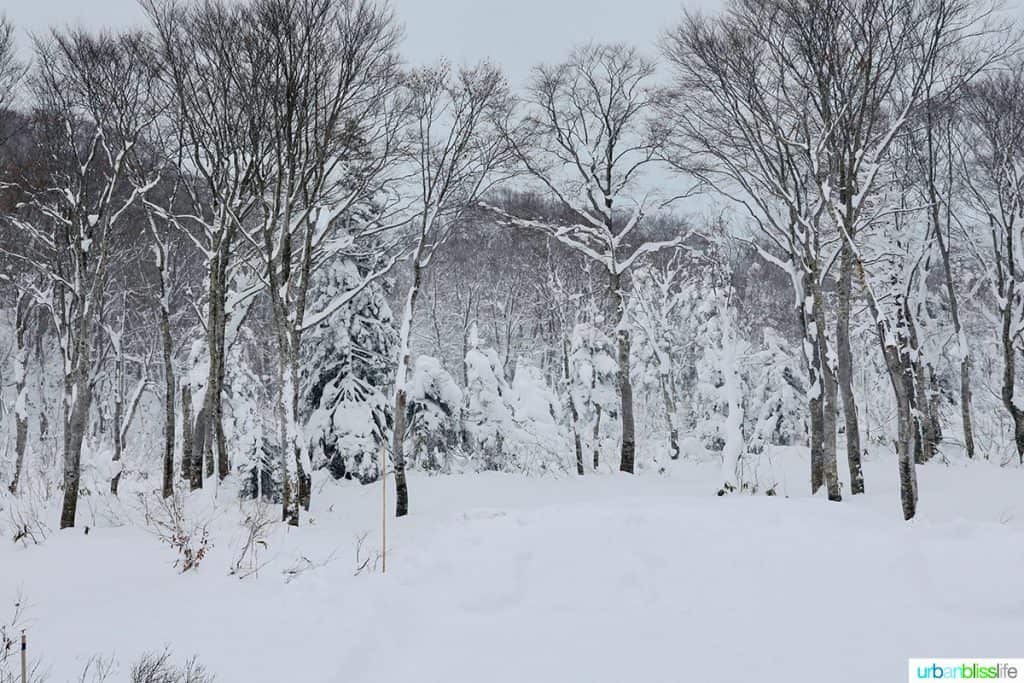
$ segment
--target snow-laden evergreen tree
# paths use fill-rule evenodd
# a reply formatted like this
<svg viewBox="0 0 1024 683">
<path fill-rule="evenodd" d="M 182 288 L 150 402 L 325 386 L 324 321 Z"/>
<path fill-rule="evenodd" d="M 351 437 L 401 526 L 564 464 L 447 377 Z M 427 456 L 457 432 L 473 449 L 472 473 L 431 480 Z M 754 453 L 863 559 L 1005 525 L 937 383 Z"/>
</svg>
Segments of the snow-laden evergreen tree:
<svg viewBox="0 0 1024 683">
<path fill-rule="evenodd" d="M 462 429 L 464 393 L 438 359 L 421 354 L 416 359 L 409 381 L 408 394 L 406 439 L 411 441 L 411 464 L 417 464 L 426 469 L 439 469 L 450 472 L 452 454 L 457 452 L 464 437 Z"/>
<path fill-rule="evenodd" d="M 691 408 L 690 420 L 695 436 L 706 450 L 718 454 L 722 461 L 722 493 L 741 488 L 740 476 L 741 462 L 746 450 L 744 434 L 744 381 L 742 375 L 742 364 L 750 345 L 736 331 L 735 315 L 730 306 L 729 287 L 702 278 L 695 279 L 682 297 L 681 312 L 693 327 L 693 335 L 699 351 L 694 364 L 695 382 L 689 404 Z"/>
<path fill-rule="evenodd" d="M 226 394 L 226 411 L 224 425 L 235 468 L 241 478 L 240 493 L 243 498 L 261 497 L 274 502 L 281 502 L 281 485 L 280 450 L 275 441 L 268 380 L 264 360 L 266 356 L 256 336 L 248 328 L 241 328 L 234 344 L 228 348 L 225 384 Z"/>
<path fill-rule="evenodd" d="M 469 330 L 468 347 L 465 362 L 467 381 L 464 424 L 468 445 L 478 457 L 482 459 L 484 469 L 503 469 L 504 443 L 508 434 L 514 427 L 514 420 L 511 391 L 503 373 L 503 367 L 497 352 L 492 348 L 483 346 L 475 326 Z"/>
<path fill-rule="evenodd" d="M 317 272 L 313 289 L 314 307 L 318 306 L 318 300 L 331 301 L 359 286 L 364 288 L 354 298 L 310 330 L 303 348 L 303 363 L 301 412 L 314 469 L 328 468 L 334 478 L 354 478 L 366 482 L 376 479 L 380 470 L 379 455 L 380 445 L 386 441 L 392 425 L 392 417 L 387 394 L 396 339 L 391 310 L 387 304 L 385 286 L 381 280 L 367 281 L 367 275 L 372 265 L 354 258 L 338 257 Z"/>
<path fill-rule="evenodd" d="M 556 393 L 547 383 L 542 370 L 521 360 L 516 363 L 516 375 L 511 383 L 504 377 L 501 359 L 495 349 L 484 345 L 475 326 L 471 326 L 467 340 L 468 348 L 465 363 L 468 385 L 465 392 L 464 428 L 467 446 L 481 469 L 535 473 L 556 469 L 565 470 L 565 454 L 572 451 L 568 428 L 561 421 L 561 401 Z"/>
<path fill-rule="evenodd" d="M 571 391 L 579 413 L 586 450 L 592 453 L 593 469 L 599 468 L 602 453 L 609 453 L 608 448 L 614 445 L 618 437 L 616 422 L 618 403 L 616 379 L 618 368 L 615 347 L 611 339 L 597 327 L 588 323 L 581 323 L 574 326 L 570 354 Z"/>
<path fill-rule="evenodd" d="M 547 384 L 544 373 L 541 369 L 520 360 L 516 365 L 515 376 L 511 384 L 511 401 L 513 412 L 513 430 L 506 438 L 507 447 L 514 459 L 511 464 L 521 471 L 529 473 L 543 472 L 552 469 L 566 470 L 567 461 L 566 454 L 572 453 L 572 439 L 566 417 L 563 413 L 563 404 L 555 390 Z"/>
<path fill-rule="evenodd" d="M 683 293 L 687 285 L 677 258 L 666 265 L 639 269 L 635 274 L 633 290 L 628 312 L 636 331 L 633 364 L 637 384 L 647 390 L 650 407 L 661 414 L 663 423 L 668 432 L 669 458 L 678 459 L 681 455 L 680 432 L 683 419 L 683 404 L 681 389 L 684 380 L 685 356 L 692 346 L 689 342 L 693 331 L 689 321 L 680 316 L 684 298 Z"/>
<path fill-rule="evenodd" d="M 771 446 L 788 446 L 806 443 L 808 425 L 804 409 L 804 389 L 799 359 L 786 350 L 786 341 L 773 330 L 766 328 L 763 333 L 764 345 L 749 355 L 746 364 L 746 374 L 749 387 L 746 399 L 750 433 L 747 443 L 747 451 L 753 455 L 761 454 Z"/>
</svg>

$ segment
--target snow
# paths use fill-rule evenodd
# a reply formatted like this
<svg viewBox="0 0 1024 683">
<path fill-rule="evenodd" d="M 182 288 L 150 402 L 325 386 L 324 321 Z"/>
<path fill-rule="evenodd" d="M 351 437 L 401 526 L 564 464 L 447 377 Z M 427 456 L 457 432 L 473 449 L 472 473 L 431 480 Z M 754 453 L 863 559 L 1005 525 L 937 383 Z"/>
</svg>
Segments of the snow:
<svg viewBox="0 0 1024 683">
<path fill-rule="evenodd" d="M 389 520 L 388 573 L 354 573 L 355 537 L 367 533 L 363 553 L 376 551 L 380 528 L 380 485 L 322 483 L 307 524 L 295 530 L 277 524 L 261 553 L 259 578 L 240 579 L 227 575 L 243 533 L 239 522 L 253 505 L 233 502 L 228 490 L 198 492 L 185 503 L 194 517 L 211 519 L 212 550 L 197 571 L 180 576 L 172 566 L 174 553 L 137 525 L 54 532 L 42 546 L 0 545 L 0 604 L 5 612 L 20 589 L 28 601 L 29 653 L 43 658 L 55 682 L 76 679 L 88 656 L 115 653 L 124 669 L 140 654 L 170 645 L 181 659 L 194 653 L 222 680 L 252 683 L 301 679 L 312 682 L 441 681 L 740 681 L 757 674 L 758 680 L 803 683 L 900 680 L 910 656 L 1008 656 L 1019 651 L 1024 615 L 1024 529 L 1023 472 L 978 463 L 968 467 L 932 465 L 921 468 L 921 515 L 908 525 L 900 520 L 895 465 L 890 456 L 865 463 L 869 494 L 837 504 L 802 495 L 806 456 L 791 448 L 779 468 L 784 497 L 714 496 L 720 466 L 680 461 L 666 474 L 530 478 L 496 473 L 442 477 L 411 474 L 412 516 Z M 308 567 L 290 578 L 286 569 Z"/>
</svg>

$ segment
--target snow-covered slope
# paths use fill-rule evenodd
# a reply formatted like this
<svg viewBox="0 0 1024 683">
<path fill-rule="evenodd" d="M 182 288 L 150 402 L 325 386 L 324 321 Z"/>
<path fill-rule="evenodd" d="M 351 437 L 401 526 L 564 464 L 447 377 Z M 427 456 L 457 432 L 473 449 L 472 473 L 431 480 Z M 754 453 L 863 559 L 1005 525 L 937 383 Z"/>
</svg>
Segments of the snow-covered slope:
<svg viewBox="0 0 1024 683">
<path fill-rule="evenodd" d="M 189 499 L 192 516 L 210 515 L 213 547 L 197 571 L 180 576 L 171 565 L 175 554 L 144 529 L 132 525 L 55 533 L 41 546 L 0 545 L 0 604 L 6 610 L 20 589 L 26 598 L 31 654 L 44 660 L 54 681 L 75 680 L 86 660 L 96 654 L 117 655 L 123 671 L 141 653 L 171 646 L 179 658 L 194 654 L 224 682 L 559 681 L 855 682 L 904 680 L 907 657 L 1012 656 L 1019 653 L 1024 632 L 1024 473 L 980 465 L 965 467 L 928 466 L 921 469 L 922 514 L 909 525 L 900 519 L 892 462 L 868 463 L 869 495 L 838 504 L 804 497 L 713 496 L 718 467 L 684 465 L 665 475 L 600 475 L 559 479 L 482 475 L 411 478 L 412 517 L 390 521 L 387 573 L 355 572 L 356 536 L 366 533 L 361 553 L 373 555 L 379 546 L 380 487 L 324 485 L 308 524 L 295 531 L 277 527 L 261 551 L 259 576 L 243 580 L 227 575 L 241 539 L 239 504 Z"/>
</svg>

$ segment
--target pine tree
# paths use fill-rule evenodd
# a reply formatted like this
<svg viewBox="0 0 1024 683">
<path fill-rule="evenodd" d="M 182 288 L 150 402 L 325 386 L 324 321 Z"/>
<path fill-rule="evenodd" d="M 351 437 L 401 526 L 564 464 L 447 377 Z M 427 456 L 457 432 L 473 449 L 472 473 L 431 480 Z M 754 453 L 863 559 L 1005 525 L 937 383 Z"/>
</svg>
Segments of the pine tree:
<svg viewBox="0 0 1024 683">
<path fill-rule="evenodd" d="M 412 465 L 419 461 L 424 468 L 451 471 L 451 454 L 459 452 L 461 442 L 465 440 L 463 429 L 463 391 L 438 359 L 424 355 L 418 355 L 409 381 L 408 394 L 406 439 L 411 441 Z"/>
<path fill-rule="evenodd" d="M 375 480 L 379 473 L 378 453 L 380 444 L 386 441 L 393 421 L 387 394 L 396 339 L 391 310 L 386 301 L 384 284 L 378 280 L 369 284 L 353 299 L 309 332 L 303 351 L 303 362 L 301 415 L 310 447 L 314 469 L 327 468 L 334 478 L 355 478 L 365 482 Z M 373 264 L 363 263 L 353 258 L 339 257 L 318 272 L 313 291 L 313 297 L 329 301 L 365 282 L 366 274 Z"/>
</svg>

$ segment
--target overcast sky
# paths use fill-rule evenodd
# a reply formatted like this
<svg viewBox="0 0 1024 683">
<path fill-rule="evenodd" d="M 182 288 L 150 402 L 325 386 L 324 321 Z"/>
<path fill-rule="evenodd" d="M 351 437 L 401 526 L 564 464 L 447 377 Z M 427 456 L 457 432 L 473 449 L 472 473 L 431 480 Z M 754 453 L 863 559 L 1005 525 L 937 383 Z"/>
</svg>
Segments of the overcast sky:
<svg viewBox="0 0 1024 683">
<path fill-rule="evenodd" d="M 430 62 L 444 55 L 456 62 L 472 62 L 488 57 L 504 66 L 513 84 L 521 84 L 533 64 L 561 59 L 572 45 L 592 39 L 603 41 L 629 41 L 653 52 L 654 40 L 662 28 L 676 21 L 684 6 L 714 8 L 719 0 L 390 0 L 407 32 L 403 52 L 409 62 Z M 27 43 L 24 31 L 44 31 L 51 25 L 83 24 L 90 27 L 131 25 L 143 22 L 144 18 L 136 0 L 0 0 L 0 5 L 22 33 L 20 42 Z"/>
</svg>

